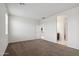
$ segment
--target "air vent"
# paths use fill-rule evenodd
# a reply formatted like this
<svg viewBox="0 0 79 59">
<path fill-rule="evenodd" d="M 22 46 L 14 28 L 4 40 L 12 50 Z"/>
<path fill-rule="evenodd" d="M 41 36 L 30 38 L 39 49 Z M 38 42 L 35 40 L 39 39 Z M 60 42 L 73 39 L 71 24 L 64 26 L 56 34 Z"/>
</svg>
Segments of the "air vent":
<svg viewBox="0 0 79 59">
<path fill-rule="evenodd" d="M 47 17 L 42 17 L 42 19 L 45 19 Z"/>
<path fill-rule="evenodd" d="M 24 6 L 26 4 L 24 3 L 18 3 L 22 6 Z"/>
</svg>

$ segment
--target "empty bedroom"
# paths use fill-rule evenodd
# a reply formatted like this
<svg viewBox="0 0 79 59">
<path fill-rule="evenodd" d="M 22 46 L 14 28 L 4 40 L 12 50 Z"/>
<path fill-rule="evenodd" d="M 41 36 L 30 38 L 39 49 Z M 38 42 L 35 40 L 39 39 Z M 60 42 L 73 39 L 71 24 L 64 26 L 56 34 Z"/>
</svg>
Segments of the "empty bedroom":
<svg viewBox="0 0 79 59">
<path fill-rule="evenodd" d="M 79 3 L 0 3 L 0 56 L 79 56 L 79 26 L 78 28 L 79 24 Z"/>
</svg>

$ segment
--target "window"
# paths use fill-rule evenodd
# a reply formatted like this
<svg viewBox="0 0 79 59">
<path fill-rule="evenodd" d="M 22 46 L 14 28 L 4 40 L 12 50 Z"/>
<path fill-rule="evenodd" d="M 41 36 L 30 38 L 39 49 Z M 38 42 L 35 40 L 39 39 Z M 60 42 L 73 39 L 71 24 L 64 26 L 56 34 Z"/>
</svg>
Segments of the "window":
<svg viewBox="0 0 79 59">
<path fill-rule="evenodd" d="M 8 35 L 8 15 L 9 14 L 5 13 L 5 35 Z"/>
</svg>

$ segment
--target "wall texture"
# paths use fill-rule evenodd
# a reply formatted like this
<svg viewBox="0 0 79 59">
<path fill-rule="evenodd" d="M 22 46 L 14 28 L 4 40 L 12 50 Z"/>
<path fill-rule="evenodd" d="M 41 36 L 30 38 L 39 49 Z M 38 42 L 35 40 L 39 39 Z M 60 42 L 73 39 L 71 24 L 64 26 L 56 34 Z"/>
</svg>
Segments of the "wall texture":
<svg viewBox="0 0 79 59">
<path fill-rule="evenodd" d="M 8 39 L 6 34 L 5 36 L 5 17 L 6 9 L 4 5 L 5 4 L 0 4 L 0 55 L 3 55 L 6 49 L 8 44 Z"/>
<path fill-rule="evenodd" d="M 56 30 L 57 32 L 56 27 L 56 16 L 55 16 L 48 18 L 42 21 L 41 20 L 41 25 L 40 26 L 44 28 L 44 32 L 40 34 L 42 35 L 40 36 L 43 36 L 45 40 L 51 41 L 52 42 L 56 42 Z"/>
<path fill-rule="evenodd" d="M 9 42 L 25 41 L 28 40 L 36 39 L 36 26 L 39 24 L 36 20 L 32 19 L 23 18 L 18 16 L 9 16 Z"/>
</svg>

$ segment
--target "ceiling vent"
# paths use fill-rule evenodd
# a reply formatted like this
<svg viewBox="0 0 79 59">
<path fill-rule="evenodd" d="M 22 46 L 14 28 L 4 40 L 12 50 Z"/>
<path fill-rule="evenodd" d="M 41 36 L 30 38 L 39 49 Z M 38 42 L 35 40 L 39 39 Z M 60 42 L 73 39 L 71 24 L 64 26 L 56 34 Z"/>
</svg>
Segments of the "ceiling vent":
<svg viewBox="0 0 79 59">
<path fill-rule="evenodd" d="M 42 19 L 45 19 L 47 17 L 42 17 Z"/>
<path fill-rule="evenodd" d="M 24 3 L 18 3 L 22 6 L 24 6 L 26 4 Z"/>
</svg>

